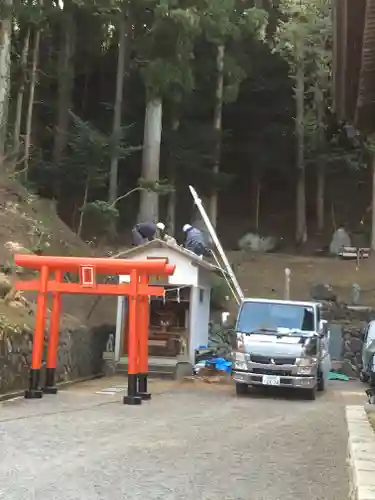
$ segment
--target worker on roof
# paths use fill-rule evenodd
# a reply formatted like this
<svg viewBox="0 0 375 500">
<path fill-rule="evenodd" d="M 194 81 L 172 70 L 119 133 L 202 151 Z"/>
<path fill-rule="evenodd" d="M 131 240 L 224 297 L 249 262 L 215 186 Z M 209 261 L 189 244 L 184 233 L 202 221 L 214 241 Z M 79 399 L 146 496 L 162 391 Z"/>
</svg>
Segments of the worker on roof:
<svg viewBox="0 0 375 500">
<path fill-rule="evenodd" d="M 165 224 L 161 222 L 156 223 L 149 221 L 151 222 L 143 222 L 136 224 L 134 228 L 132 229 L 133 245 L 138 246 L 142 245 L 154 239 L 158 231 L 163 233 L 165 229 Z"/>
<path fill-rule="evenodd" d="M 185 240 L 184 247 L 199 256 L 206 256 L 210 255 L 210 251 L 206 245 L 202 231 L 194 227 L 189 224 L 185 224 L 183 227 L 183 231 L 185 235 Z"/>
</svg>

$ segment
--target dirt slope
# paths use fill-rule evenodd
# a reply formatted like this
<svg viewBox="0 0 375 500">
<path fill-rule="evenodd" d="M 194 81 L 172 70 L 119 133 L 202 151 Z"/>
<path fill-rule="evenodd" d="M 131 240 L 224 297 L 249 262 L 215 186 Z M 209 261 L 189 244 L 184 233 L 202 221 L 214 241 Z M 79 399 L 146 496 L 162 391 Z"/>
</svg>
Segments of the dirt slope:
<svg viewBox="0 0 375 500">
<path fill-rule="evenodd" d="M 285 268 L 289 268 L 291 272 L 291 299 L 310 299 L 310 288 L 313 284 L 322 283 L 330 283 L 338 296 L 340 301 L 351 302 L 351 287 L 354 282 L 361 286 L 361 303 L 375 306 L 375 259 L 373 258 L 362 261 L 357 271 L 355 261 L 344 261 L 340 259 L 324 257 L 311 257 L 276 254 L 250 255 L 239 252 L 232 252 L 228 255 L 234 266 L 235 272 L 246 295 L 256 297 L 282 298 L 284 292 L 285 274 Z"/>
<path fill-rule="evenodd" d="M 6 179 L 0 177 L 0 268 L 11 269 L 13 278 L 15 278 L 13 259 L 14 253 L 19 253 L 41 251 L 45 254 L 54 255 L 81 256 L 93 255 L 92 249 L 72 232 L 61 220 L 57 215 L 54 203 L 48 200 L 42 200 L 32 195 L 17 182 Z M 63 308 L 64 312 L 87 324 L 98 324 L 115 321 L 116 307 L 116 298 L 110 298 L 102 299 L 88 321 L 87 315 L 93 304 L 95 296 L 63 296 Z M 4 303 L 0 302 L 0 313 L 5 314 L 14 322 L 25 323 L 25 316 L 24 311 L 8 308 Z M 33 294 L 28 294 L 26 298 L 33 300 Z"/>
</svg>

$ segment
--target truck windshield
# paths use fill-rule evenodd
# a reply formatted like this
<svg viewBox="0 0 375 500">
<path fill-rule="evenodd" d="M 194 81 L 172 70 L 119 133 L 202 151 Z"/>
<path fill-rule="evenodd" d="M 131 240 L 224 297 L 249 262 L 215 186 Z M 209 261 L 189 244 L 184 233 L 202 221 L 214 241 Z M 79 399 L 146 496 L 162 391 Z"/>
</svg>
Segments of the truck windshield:
<svg viewBox="0 0 375 500">
<path fill-rule="evenodd" d="M 314 308 L 311 306 L 288 304 L 284 304 L 264 302 L 244 302 L 240 311 L 237 323 L 237 331 L 244 333 L 259 333 L 260 330 L 266 333 L 270 329 L 270 333 L 280 328 L 294 329 L 305 331 L 314 331 L 315 327 L 314 322 Z"/>
</svg>

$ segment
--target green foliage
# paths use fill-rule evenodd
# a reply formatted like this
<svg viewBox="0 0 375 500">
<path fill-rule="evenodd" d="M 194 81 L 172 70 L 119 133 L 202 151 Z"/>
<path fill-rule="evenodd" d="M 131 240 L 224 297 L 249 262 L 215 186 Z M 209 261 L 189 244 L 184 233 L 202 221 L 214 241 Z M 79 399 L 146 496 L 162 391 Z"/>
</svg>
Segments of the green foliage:
<svg viewBox="0 0 375 500">
<path fill-rule="evenodd" d="M 215 174 L 212 170 L 212 164 L 215 135 L 211 123 L 199 123 L 195 122 L 182 123 L 177 132 L 166 129 L 163 132 L 163 142 L 170 153 L 173 164 L 178 176 L 180 185 L 185 186 L 193 176 L 197 179 L 196 186 L 200 189 L 206 190 L 214 185 L 219 189 L 227 187 L 234 181 L 235 177 L 234 173 L 222 172 Z M 223 140 L 227 139 L 227 134 L 223 133 Z"/>
<path fill-rule="evenodd" d="M 183 92 L 188 92 L 192 90 L 194 86 L 194 78 L 190 68 L 187 66 L 185 61 L 181 60 L 166 60 L 160 58 L 149 62 L 142 72 L 146 82 L 147 88 L 151 95 L 164 97 L 174 95 L 177 101 Z"/>
<path fill-rule="evenodd" d="M 217 310 L 221 310 L 225 308 L 228 301 L 229 296 L 230 292 L 227 284 L 224 278 L 215 275 L 212 281 L 211 298 L 210 304 L 212 309 Z"/>
<path fill-rule="evenodd" d="M 236 0 L 219 0 L 212 2 L 209 0 L 202 1 L 201 10 L 201 23 L 203 31 L 207 40 L 216 45 L 224 44 L 228 38 L 238 38 L 241 32 L 239 27 L 240 26 L 233 22 L 233 15 L 235 12 Z"/>
<path fill-rule="evenodd" d="M 148 181 L 141 178 L 140 180 L 139 178 L 139 184 L 140 188 L 146 190 L 155 192 L 159 194 L 159 196 L 163 196 L 168 195 L 172 190 L 173 192 L 173 186 L 171 186 L 168 180 L 169 179 L 162 179 L 158 181 Z"/>
<path fill-rule="evenodd" d="M 373 137 L 370 137 L 366 138 L 363 144 L 364 149 L 367 154 L 371 157 L 373 157 L 375 154 L 375 141 Z"/>
<path fill-rule="evenodd" d="M 141 149 L 141 147 L 132 147 L 126 144 L 126 136 L 130 127 L 122 127 L 118 145 L 114 146 L 112 135 L 101 132 L 90 123 L 71 113 L 71 126 L 69 132 L 67 153 L 62 164 L 54 167 L 57 168 L 57 177 L 65 177 L 64 182 L 66 186 L 68 180 L 70 190 L 82 192 L 88 182 L 90 189 L 100 188 L 107 182 L 112 148 L 116 147 L 117 153 L 120 160 L 125 160 L 128 156 Z"/>
<path fill-rule="evenodd" d="M 112 138 L 110 134 L 104 134 L 87 121 L 82 120 L 80 117 L 71 112 L 72 124 L 69 145 L 76 157 L 78 162 L 82 161 L 82 165 L 89 163 L 93 163 L 98 164 L 107 160 L 110 158 L 110 152 L 115 147 L 112 143 Z M 116 154 L 120 159 L 124 159 L 134 152 L 139 150 L 142 147 L 131 147 L 127 145 L 125 141 L 126 135 L 130 127 L 121 127 L 119 144 L 117 147 Z"/>
<path fill-rule="evenodd" d="M 50 247 L 50 242 L 52 239 L 52 235 L 47 231 L 43 228 L 37 227 L 32 230 L 29 234 L 31 238 L 32 244 L 30 249 L 33 253 L 41 255 L 46 251 L 48 252 L 48 248 Z"/>
<path fill-rule="evenodd" d="M 284 19 L 279 22 L 276 40 L 275 50 L 283 54 L 289 62 L 293 74 L 295 67 L 300 64 L 305 66 L 312 65 L 313 67 L 312 73 L 316 75 L 322 73 L 327 76 L 327 68 L 331 57 L 330 44 L 330 40 L 332 37 L 331 4 L 329 0 L 311 0 L 307 2 L 301 2 L 298 0 L 281 0 L 280 6 Z M 301 50 L 296 50 L 298 42 L 300 45 Z"/>
<path fill-rule="evenodd" d="M 13 7 L 11 2 L 4 2 L 4 1 L 0 3 L 0 19 L 6 19 L 10 17 L 12 15 L 13 11 Z"/>
<path fill-rule="evenodd" d="M 156 182 L 146 181 L 142 179 L 139 179 L 139 186 L 118 197 L 114 202 L 110 202 L 101 200 L 95 200 L 91 202 L 87 202 L 79 209 L 85 216 L 89 216 L 91 224 L 95 225 L 98 231 L 107 235 L 111 233 L 117 222 L 120 214 L 117 205 L 120 200 L 124 199 L 138 191 L 144 190 L 156 192 L 161 196 L 168 195 L 174 188 L 170 184 L 168 180 L 160 180 Z"/>
<path fill-rule="evenodd" d="M 218 352 L 215 353 L 216 356 L 224 357 L 230 355 L 235 345 L 236 337 L 236 333 L 233 329 L 219 324 L 211 324 L 209 332 L 209 347 L 218 349 Z"/>
<path fill-rule="evenodd" d="M 117 209 L 109 203 L 102 200 L 97 200 L 88 203 L 80 210 L 84 210 L 86 214 L 93 214 L 97 213 L 108 219 L 114 219 L 118 217 L 119 213 Z"/>
<path fill-rule="evenodd" d="M 261 39 L 264 39 L 265 35 L 265 32 L 268 20 L 268 14 L 265 10 L 254 7 L 249 9 L 244 10 L 242 14 L 239 18 L 239 26 L 243 34 L 248 35 L 252 35 Z"/>
<path fill-rule="evenodd" d="M 237 98 L 241 82 L 246 78 L 247 74 L 245 70 L 239 65 L 235 58 L 230 55 L 231 54 L 226 53 L 224 64 L 224 71 L 225 85 L 223 93 L 223 99 L 226 103 L 230 102 L 234 102 Z"/>
<path fill-rule="evenodd" d="M 32 27 L 36 27 L 40 28 L 47 19 L 49 10 L 39 2 L 26 2 L 16 1 L 14 5 L 19 22 Z"/>
<path fill-rule="evenodd" d="M 201 19 L 202 31 L 206 40 L 211 43 L 217 46 L 224 45 L 225 49 L 224 70 L 224 78 L 223 101 L 226 103 L 236 101 L 240 86 L 242 82 L 248 75 L 248 62 L 241 57 L 242 47 L 239 45 L 241 41 L 248 40 L 250 36 L 254 39 L 263 39 L 265 34 L 265 29 L 267 25 L 268 15 L 266 11 L 254 7 L 246 8 L 246 2 L 239 3 L 238 0 L 220 0 L 213 3 L 208 0 L 204 0 L 200 6 L 201 10 Z"/>
<path fill-rule="evenodd" d="M 141 58 L 147 61 L 142 68 L 142 73 L 148 92 L 152 95 L 172 98 L 179 101 L 184 94 L 190 92 L 194 86 L 194 79 L 190 63 L 194 56 L 193 52 L 195 39 L 200 34 L 200 20 L 195 8 L 188 6 L 184 9 L 179 7 L 175 7 L 173 3 L 162 3 L 155 7 L 153 22 L 143 44 L 140 48 Z"/>
<path fill-rule="evenodd" d="M 316 139 L 319 134 L 319 125 L 317 121 L 315 111 L 312 107 L 308 107 L 305 111 L 304 122 L 305 144 L 305 153 L 306 163 L 312 165 L 316 165 L 322 162 L 329 167 L 344 167 L 355 170 L 366 168 L 372 153 L 371 141 L 350 141 L 346 136 L 344 131 L 339 129 L 329 136 L 327 129 L 327 118 L 325 115 L 323 124 L 324 132 L 324 140 L 322 144 Z"/>
<path fill-rule="evenodd" d="M 68 141 L 69 147 L 72 155 L 69 155 L 69 161 L 73 161 L 78 166 L 84 169 L 87 165 L 88 169 L 97 167 L 98 170 L 102 166 L 109 155 L 109 136 L 99 131 L 88 122 L 85 121 L 73 113 L 71 113 L 72 124 Z"/>
<path fill-rule="evenodd" d="M 266 11 L 255 7 L 245 8 L 246 3 L 235 0 L 216 0 L 214 3 L 209 0 L 203 0 L 200 5 L 202 29 L 207 40 L 216 45 L 224 44 L 231 40 L 238 40 L 242 36 L 249 35 L 263 37 L 265 28 L 267 23 L 268 15 Z"/>
<path fill-rule="evenodd" d="M 80 210 L 85 216 L 90 218 L 90 224 L 97 226 L 97 234 L 109 234 L 111 229 L 119 218 L 119 212 L 116 207 L 103 200 L 97 200 L 90 202 L 86 203 Z"/>
</svg>

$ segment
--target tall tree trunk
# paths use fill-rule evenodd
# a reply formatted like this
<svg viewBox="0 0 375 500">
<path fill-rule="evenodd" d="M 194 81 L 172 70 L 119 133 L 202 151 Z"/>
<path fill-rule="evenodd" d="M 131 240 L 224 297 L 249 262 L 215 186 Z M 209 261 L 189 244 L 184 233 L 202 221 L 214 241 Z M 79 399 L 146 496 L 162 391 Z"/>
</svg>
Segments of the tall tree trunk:
<svg viewBox="0 0 375 500">
<path fill-rule="evenodd" d="M 20 65 L 21 63 L 22 79 L 18 90 L 16 104 L 15 118 L 13 134 L 13 150 L 15 155 L 19 155 L 20 143 L 20 138 L 22 117 L 23 103 L 25 88 L 27 69 L 28 55 L 29 51 L 30 31 L 29 27 L 25 35 L 22 51 Z"/>
<path fill-rule="evenodd" d="M 319 232 L 323 232 L 325 224 L 325 178 L 326 170 L 324 161 L 320 160 L 317 169 L 317 184 L 316 201 L 317 223 L 317 227 Z"/>
<path fill-rule="evenodd" d="M 214 176 L 218 174 L 220 170 L 221 144 L 222 122 L 223 94 L 224 70 L 224 66 L 225 46 L 220 44 L 217 48 L 216 65 L 216 70 L 217 74 L 216 79 L 216 99 L 215 103 L 213 125 L 215 136 L 215 144 L 214 159 L 213 172 Z M 214 227 L 216 227 L 218 212 L 218 191 L 216 187 L 213 187 L 209 201 L 208 211 L 211 222 Z"/>
<path fill-rule="evenodd" d="M 0 32 L 0 167 L 3 166 L 7 133 L 9 96 L 10 88 L 10 68 L 11 62 L 10 58 L 11 42 L 12 18 L 12 14 L 13 0 L 3 0 L 1 7 Z"/>
<path fill-rule="evenodd" d="M 26 122 L 25 145 L 25 157 L 24 168 L 25 172 L 24 175 L 27 180 L 27 176 L 28 177 L 29 159 L 31 140 L 32 128 L 32 118 L 33 114 L 34 102 L 35 91 L 37 79 L 37 71 L 39 54 L 40 38 L 40 29 L 36 27 L 36 31 L 34 35 L 34 42 L 32 54 L 32 68 L 30 81 L 30 85 L 28 105 Z"/>
<path fill-rule="evenodd" d="M 260 220 L 260 201 L 261 197 L 262 177 L 262 169 L 258 166 L 254 166 L 252 173 L 251 192 L 251 199 L 253 220 L 253 224 L 255 232 L 259 234 Z"/>
<path fill-rule="evenodd" d="M 152 189 L 153 185 L 159 181 L 160 153 L 162 125 L 162 99 L 159 97 L 148 96 L 147 100 L 145 116 L 143 149 L 142 162 L 142 180 L 146 182 L 151 189 L 141 191 L 140 199 L 139 220 L 142 221 L 152 220 L 157 221 L 159 216 L 158 193 Z"/>
<path fill-rule="evenodd" d="M 168 196 L 167 211 L 167 222 L 166 224 L 169 236 L 175 236 L 176 218 L 176 207 L 177 197 L 176 188 L 177 190 L 176 182 L 177 174 L 174 160 L 170 154 L 169 163 L 169 173 L 168 178 L 171 185 L 173 189 Z M 172 122 L 172 133 L 174 137 L 178 130 L 180 122 L 179 119 L 175 116 Z"/>
<path fill-rule="evenodd" d="M 317 123 L 318 127 L 317 134 L 317 139 L 319 155 L 319 159 L 317 167 L 317 180 L 316 203 L 317 227 L 320 232 L 324 231 L 325 217 L 325 171 L 326 173 L 325 162 L 323 157 L 325 142 L 324 115 L 324 97 L 320 88 L 316 85 L 315 92 L 315 100 Z"/>
<path fill-rule="evenodd" d="M 119 43 L 117 67 L 116 86 L 116 91 L 113 122 L 112 137 L 112 148 L 110 165 L 109 194 L 108 198 L 110 203 L 112 203 L 118 198 L 118 149 L 120 140 L 123 94 L 125 64 L 126 46 L 126 20 L 123 13 L 119 25 Z"/>
<path fill-rule="evenodd" d="M 297 181 L 296 192 L 296 242 L 301 245 L 307 241 L 306 212 L 305 176 L 304 145 L 304 127 L 303 123 L 304 115 L 304 93 L 305 87 L 304 76 L 304 68 L 302 58 L 302 40 L 297 38 L 295 42 L 295 58 L 297 66 L 295 95 L 296 103 L 296 120 L 295 124 L 296 142 Z"/>
<path fill-rule="evenodd" d="M 372 222 L 371 243 L 371 250 L 375 252 L 375 154 L 373 155 L 372 164 L 372 177 L 373 175 L 372 184 Z"/>
<path fill-rule="evenodd" d="M 85 188 L 84 197 L 82 205 L 80 212 L 79 225 L 78 224 L 77 236 L 81 237 L 82 234 L 83 224 L 85 212 L 87 205 L 89 189 L 90 181 L 90 175 L 88 175 L 86 181 Z"/>
<path fill-rule="evenodd" d="M 64 151 L 67 143 L 67 135 L 69 124 L 69 112 L 72 106 L 72 94 L 74 78 L 74 66 L 73 62 L 75 47 L 75 23 L 72 3 L 71 0 L 65 0 L 63 12 L 61 16 L 60 27 L 60 44 L 58 62 L 58 109 L 55 134 L 54 138 L 53 161 L 55 165 L 59 164 L 62 160 Z"/>
<path fill-rule="evenodd" d="M 88 89 L 90 78 L 90 67 L 87 63 L 85 71 L 84 82 L 81 101 L 80 112 L 81 116 L 85 115 L 88 97 Z"/>
</svg>

